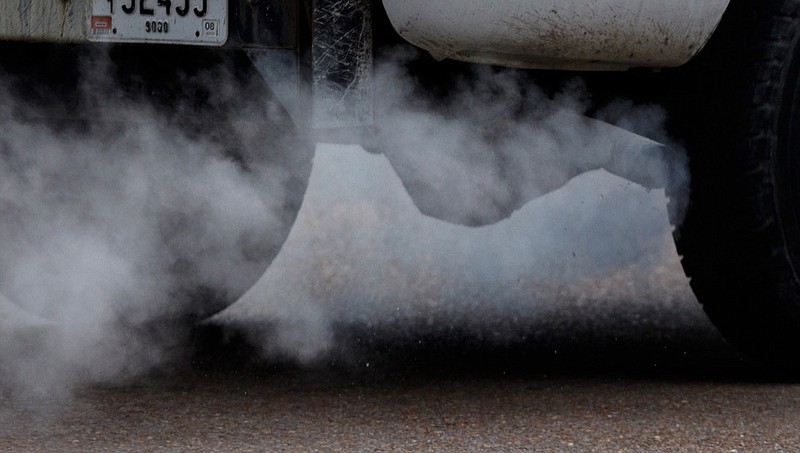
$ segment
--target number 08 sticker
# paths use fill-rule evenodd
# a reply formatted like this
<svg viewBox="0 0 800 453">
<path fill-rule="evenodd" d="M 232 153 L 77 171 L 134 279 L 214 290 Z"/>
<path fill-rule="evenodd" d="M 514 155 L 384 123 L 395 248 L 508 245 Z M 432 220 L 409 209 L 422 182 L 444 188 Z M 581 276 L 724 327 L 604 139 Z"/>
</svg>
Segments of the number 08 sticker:
<svg viewBox="0 0 800 453">
<path fill-rule="evenodd" d="M 227 38 L 227 28 L 228 0 L 92 0 L 92 9 L 89 26 L 89 40 L 107 42 L 161 42 L 165 43 L 222 46 Z"/>
</svg>

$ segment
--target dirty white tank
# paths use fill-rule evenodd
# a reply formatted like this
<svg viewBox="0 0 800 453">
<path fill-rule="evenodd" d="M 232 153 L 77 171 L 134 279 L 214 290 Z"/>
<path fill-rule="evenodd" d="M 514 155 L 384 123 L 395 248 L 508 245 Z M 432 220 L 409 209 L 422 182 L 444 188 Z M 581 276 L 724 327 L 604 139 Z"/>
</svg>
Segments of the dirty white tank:
<svg viewBox="0 0 800 453">
<path fill-rule="evenodd" d="M 403 38 L 428 51 L 437 59 L 451 58 L 459 60 L 526 68 L 610 70 L 637 67 L 669 67 L 681 65 L 696 55 L 714 32 L 730 0 L 430 0 L 383 0 L 388 15 L 394 27 Z"/>
</svg>

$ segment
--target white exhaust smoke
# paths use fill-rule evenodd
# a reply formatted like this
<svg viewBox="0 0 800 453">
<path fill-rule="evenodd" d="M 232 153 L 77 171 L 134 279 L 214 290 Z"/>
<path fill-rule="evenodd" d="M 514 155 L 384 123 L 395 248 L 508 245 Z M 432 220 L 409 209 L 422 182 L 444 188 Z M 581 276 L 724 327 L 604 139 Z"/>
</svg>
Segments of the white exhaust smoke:
<svg viewBox="0 0 800 453">
<path fill-rule="evenodd" d="M 685 155 L 679 145 L 670 140 L 665 131 L 666 113 L 655 105 L 638 106 L 626 101 L 619 101 L 600 109 L 595 120 L 582 115 L 590 108 L 589 96 L 579 84 L 568 85 L 553 98 L 534 85 L 524 72 L 478 66 L 445 97 L 421 94 L 417 82 L 405 69 L 414 55 L 399 51 L 377 66 L 375 80 L 378 97 L 376 112 L 378 123 L 374 148 L 386 153 L 416 203 L 424 213 L 456 223 L 471 225 L 485 225 L 502 219 L 531 200 L 557 189 L 579 174 L 601 168 L 649 188 L 667 188 L 679 198 L 684 198 L 688 183 Z"/>
<path fill-rule="evenodd" d="M 283 165 L 291 159 L 273 150 L 286 144 L 262 126 L 270 107 L 258 93 L 230 93 L 241 85 L 225 67 L 213 67 L 181 82 L 207 87 L 211 94 L 227 99 L 236 94 L 240 108 L 232 113 L 210 108 L 207 118 L 195 118 L 203 112 L 187 108 L 193 100 L 174 106 L 177 112 L 139 100 L 132 100 L 116 85 L 108 59 L 101 53 L 87 57 L 84 66 L 89 69 L 81 84 L 79 118 L 63 118 L 57 98 L 52 109 L 35 110 L 25 96 L 12 93 L 13 77 L 0 77 L 0 290 L 4 295 L 1 308 L 15 321 L 7 321 L 0 332 L 0 386 L 48 396 L 80 383 L 113 381 L 134 376 L 176 359 L 188 333 L 185 316 L 202 316 L 210 299 L 243 292 L 264 271 L 261 257 L 282 240 L 288 180 L 292 176 Z M 224 141 L 209 140 L 209 134 L 180 127 L 186 121 L 203 122 L 227 134 Z M 231 146 L 259 146 L 254 158 L 231 156 Z"/>
<path fill-rule="evenodd" d="M 454 97 L 439 106 L 414 97 L 414 80 L 403 72 L 403 59 L 394 58 L 377 66 L 377 91 L 385 96 L 377 107 L 383 126 L 378 135 L 385 157 L 368 155 L 358 148 L 324 148 L 316 159 L 314 173 L 296 228 L 268 272 L 240 303 L 217 316 L 214 321 L 263 325 L 250 331 L 268 356 L 287 355 L 305 363 L 317 360 L 335 348 L 333 325 L 390 325 L 399 330 L 460 325 L 481 333 L 489 320 L 535 314 L 540 300 L 562 288 L 606 279 L 632 268 L 635 279 L 675 263 L 666 258 L 672 252 L 663 191 L 648 192 L 596 168 L 632 175 L 631 169 L 656 179 L 666 174 L 679 187 L 686 182 L 681 155 L 665 161 L 659 153 L 643 157 L 627 151 L 612 159 L 604 154 L 602 128 L 580 118 L 586 106 L 581 90 L 566 91 L 553 100 L 512 72 L 487 71 L 454 90 Z M 165 276 L 176 263 L 175 250 L 187 250 L 200 238 L 195 278 L 223 288 L 240 286 L 241 269 L 250 266 L 241 244 L 229 238 L 242 236 L 279 216 L 282 183 L 266 196 L 217 145 L 177 132 L 157 109 L 130 103 L 114 91 L 104 93 L 109 101 L 89 135 L 19 118 L 26 101 L 0 91 L 0 198 L 3 202 L 0 237 L 7 248 L 0 258 L 0 288 L 9 298 L 42 318 L 19 316 L 20 321 L 0 332 L 0 376 L 5 387 L 48 396 L 78 384 L 126 379 L 168 362 L 180 349 L 185 331 L 143 327 L 180 309 L 169 305 L 175 283 Z M 599 117 L 670 145 L 663 131 L 664 113 L 658 107 L 630 105 L 622 101 L 601 109 Z M 164 247 L 163 213 L 175 211 L 177 221 L 167 229 L 173 248 Z M 261 180 L 282 182 L 286 174 L 263 168 Z M 492 226 L 476 229 L 420 216 L 418 209 L 458 224 Z M 498 331 L 497 338 L 514 337 L 516 330 Z M 209 83 L 225 86 L 224 80 L 209 77 Z M 3 302 L 0 310 L 17 311 Z M 566 188 L 532 200 L 566 184 Z M 108 79 L 98 86 L 114 87 Z"/>
<path fill-rule="evenodd" d="M 685 154 L 665 133 L 666 113 L 661 107 L 620 100 L 598 109 L 596 121 L 582 115 L 591 106 L 580 84 L 569 85 L 558 95 L 550 98 L 518 71 L 478 68 L 445 98 L 420 95 L 416 79 L 405 70 L 414 55 L 401 51 L 377 63 L 375 77 L 377 133 L 365 141 L 366 148 L 386 156 L 371 156 L 355 148 L 327 146 L 318 151 L 304 207 L 281 255 L 248 295 L 213 321 L 240 325 L 269 357 L 292 357 L 303 363 L 314 363 L 337 351 L 335 328 L 350 325 L 404 333 L 465 331 L 503 343 L 523 333 L 525 326 L 503 321 L 531 319 L 545 301 L 595 290 L 609 296 L 636 297 L 648 292 L 668 292 L 687 287 L 672 242 L 664 188 L 669 188 L 672 221 L 678 221 L 687 198 L 688 178 Z"/>
<path fill-rule="evenodd" d="M 324 360 L 346 361 L 348 357 L 337 356 L 347 344 L 337 344 L 337 332 L 349 326 L 405 339 L 434 334 L 446 337 L 452 330 L 498 346 L 516 341 L 530 333 L 525 323 L 569 300 L 572 309 L 576 300 L 673 300 L 675 293 L 686 295 L 689 291 L 672 242 L 663 191 L 650 191 L 601 170 L 584 174 L 558 190 L 530 202 L 505 220 L 489 226 L 476 228 L 453 224 L 421 215 L 385 156 L 370 154 L 356 146 L 319 145 L 304 205 L 284 248 L 260 281 L 239 302 L 210 320 L 245 332 L 268 358 L 291 358 L 307 365 Z"/>
</svg>

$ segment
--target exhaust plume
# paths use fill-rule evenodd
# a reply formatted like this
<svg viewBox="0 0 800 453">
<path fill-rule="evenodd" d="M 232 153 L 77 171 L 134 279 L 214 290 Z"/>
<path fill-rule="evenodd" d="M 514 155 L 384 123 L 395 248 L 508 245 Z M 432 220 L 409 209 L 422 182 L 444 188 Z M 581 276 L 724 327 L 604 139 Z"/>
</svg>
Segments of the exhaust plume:
<svg viewBox="0 0 800 453">
<path fill-rule="evenodd" d="M 53 95 L 39 109 L 28 91 L 16 92 L 21 80 L 5 74 L 0 81 L 0 240 L 0 289 L 4 295 L 2 310 L 24 314 L 0 333 L 0 371 L 5 385 L 35 394 L 50 395 L 84 382 L 105 382 L 132 377 L 179 358 L 190 326 L 186 323 L 219 310 L 230 294 L 242 293 L 262 274 L 265 257 L 277 252 L 291 220 L 283 208 L 292 201 L 293 172 L 308 152 L 305 148 L 283 152 L 289 144 L 277 130 L 287 129 L 276 120 L 274 130 L 265 125 L 266 115 L 276 109 L 249 79 L 242 82 L 226 65 L 210 66 L 196 73 L 179 75 L 186 97 L 166 106 L 135 97 L 116 83 L 115 68 L 103 52 L 82 56 L 77 117 L 65 117 L 61 107 L 64 102 Z M 192 95 L 201 96 L 203 108 Z"/>
<path fill-rule="evenodd" d="M 281 254 L 259 283 L 238 303 L 213 320 L 242 327 L 268 357 L 290 357 L 307 364 L 348 354 L 346 345 L 337 343 L 337 331 L 351 325 L 403 338 L 456 331 L 499 345 L 527 336 L 535 318 L 559 299 L 626 298 L 670 299 L 677 288 L 689 293 L 672 243 L 670 221 L 679 221 L 688 186 L 685 154 L 665 132 L 666 113 L 661 107 L 618 100 L 597 109 L 596 120 L 582 115 L 592 107 L 589 94 L 578 84 L 570 84 L 553 97 L 531 83 L 523 72 L 479 67 L 451 87 L 447 96 L 428 96 L 407 68 L 414 55 L 401 50 L 377 63 L 375 77 L 377 133 L 363 144 L 374 156 L 353 147 L 319 146 L 310 184 L 299 218 Z M 672 199 L 668 218 L 666 188 Z"/>
<path fill-rule="evenodd" d="M 415 81 L 405 70 L 408 55 L 399 54 L 380 62 L 375 73 L 379 124 L 376 142 L 365 145 L 384 154 L 371 155 L 356 147 L 320 146 L 308 192 L 296 226 L 271 268 L 240 302 L 212 319 L 233 326 L 243 325 L 265 354 L 312 363 L 338 351 L 335 326 L 372 326 L 410 337 L 423 330 L 445 334 L 454 327 L 497 343 L 516 339 L 547 301 L 591 292 L 629 294 L 670 289 L 676 274 L 663 190 L 649 192 L 623 179 L 670 182 L 670 194 L 681 195 L 687 179 L 681 153 L 665 153 L 652 142 L 581 116 L 591 105 L 581 87 L 569 87 L 551 98 L 516 72 L 482 69 L 452 88 L 450 97 L 433 102 L 417 93 Z M 0 239 L 6 248 L 0 258 L 0 312 L 14 320 L 0 326 L 0 377 L 5 386 L 35 395 L 65 394 L 75 384 L 124 380 L 168 363 L 181 353 L 187 327 L 169 322 L 205 293 L 179 294 L 186 281 L 232 293 L 259 271 L 249 255 L 279 238 L 286 191 L 292 188 L 287 170 L 295 150 L 285 152 L 276 164 L 246 169 L 225 143 L 174 127 L 181 114 L 192 114 L 191 103 L 176 106 L 177 118 L 152 105 L 127 99 L 105 72 L 84 79 L 87 129 L 44 120 L 9 89 L 0 90 Z M 677 149 L 664 134 L 665 113 L 659 107 L 634 105 L 623 100 L 601 108 L 596 117 Z M 251 147 L 276 141 L 249 126 L 276 105 L 263 108 L 247 103 L 237 108 L 222 136 Z M 200 74 L 192 83 L 224 97 L 245 98 L 226 73 Z M 651 275 L 665 276 L 669 284 L 651 281 Z M 198 122 L 212 125 L 219 119 L 213 115 Z M 102 57 L 91 61 L 94 68 L 107 64 Z"/>
<path fill-rule="evenodd" d="M 386 153 L 418 207 L 423 213 L 455 223 L 477 226 L 493 223 L 505 218 L 531 200 L 557 189 L 578 175 L 601 168 L 651 189 L 666 188 L 682 199 L 688 183 L 685 158 L 681 146 L 669 139 L 665 131 L 666 114 L 659 106 L 650 105 L 640 106 L 621 100 L 599 109 L 596 120 L 583 116 L 591 107 L 590 96 L 579 83 L 568 84 L 554 96 L 549 96 L 522 71 L 477 66 L 459 80 L 447 95 L 431 96 L 420 90 L 418 81 L 406 71 L 415 55 L 399 50 L 379 64 L 376 69 L 377 119 L 376 148 Z"/>
</svg>

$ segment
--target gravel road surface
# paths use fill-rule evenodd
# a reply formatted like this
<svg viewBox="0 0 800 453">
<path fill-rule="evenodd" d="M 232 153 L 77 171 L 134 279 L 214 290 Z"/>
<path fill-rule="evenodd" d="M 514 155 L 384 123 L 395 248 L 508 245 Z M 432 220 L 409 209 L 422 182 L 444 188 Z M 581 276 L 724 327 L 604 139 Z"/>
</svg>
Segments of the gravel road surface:
<svg viewBox="0 0 800 453">
<path fill-rule="evenodd" d="M 571 307 L 550 319 L 570 329 L 548 327 L 538 339 L 504 347 L 483 347 L 468 338 L 423 336 L 415 344 L 374 339 L 392 334 L 353 328 L 340 331 L 342 341 L 365 345 L 344 364 L 334 360 L 303 367 L 250 355 L 254 348 L 235 337 L 222 344 L 214 342 L 220 330 L 208 329 L 203 347 L 191 364 L 126 383 L 81 387 L 68 397 L 50 399 L 4 395 L 0 398 L 0 451 L 787 451 L 800 447 L 800 386 L 779 381 L 743 359 L 697 319 L 654 310 L 636 312 L 632 303 L 619 302 L 609 318 L 599 321 L 592 313 Z"/>
</svg>

